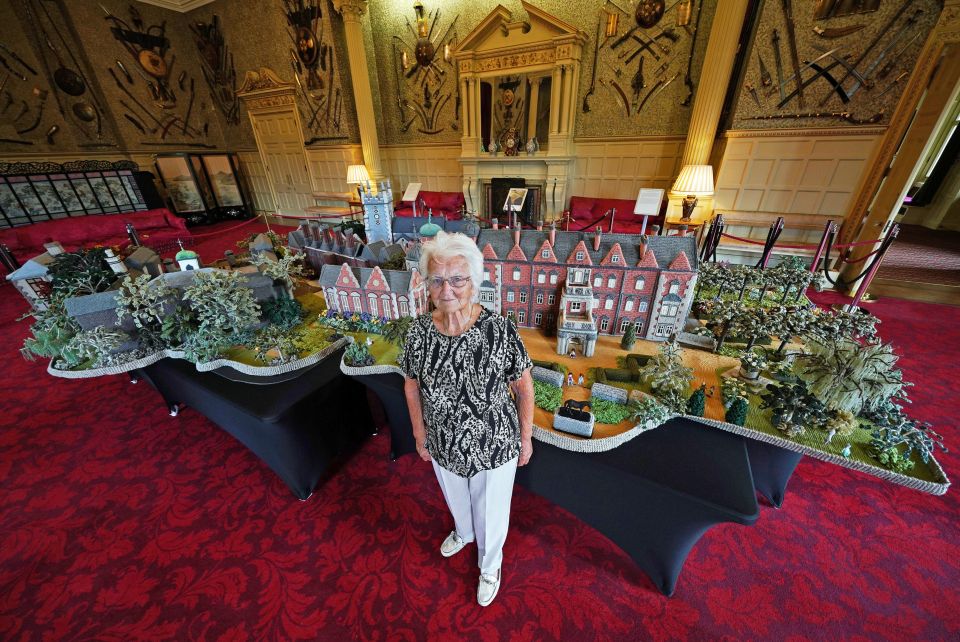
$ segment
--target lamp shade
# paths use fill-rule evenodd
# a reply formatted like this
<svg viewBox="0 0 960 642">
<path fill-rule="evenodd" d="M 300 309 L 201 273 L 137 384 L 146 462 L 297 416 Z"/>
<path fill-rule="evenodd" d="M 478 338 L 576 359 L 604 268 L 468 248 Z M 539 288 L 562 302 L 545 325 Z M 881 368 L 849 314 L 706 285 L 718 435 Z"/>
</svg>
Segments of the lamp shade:
<svg viewBox="0 0 960 642">
<path fill-rule="evenodd" d="M 365 165 L 360 164 L 358 165 L 349 165 L 347 172 L 347 184 L 362 184 L 370 181 L 370 177 Z"/>
<path fill-rule="evenodd" d="M 674 194 L 682 195 L 703 196 L 712 196 L 714 192 L 713 170 L 711 165 L 686 165 L 682 169 L 678 177 L 671 190 Z"/>
</svg>

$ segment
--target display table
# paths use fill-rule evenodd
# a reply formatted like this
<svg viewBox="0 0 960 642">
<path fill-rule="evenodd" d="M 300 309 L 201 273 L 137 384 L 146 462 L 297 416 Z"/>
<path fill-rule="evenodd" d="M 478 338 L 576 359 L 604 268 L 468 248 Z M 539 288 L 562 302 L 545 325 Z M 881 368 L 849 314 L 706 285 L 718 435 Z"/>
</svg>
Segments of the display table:
<svg viewBox="0 0 960 642">
<path fill-rule="evenodd" d="M 614 541 L 633 558 L 663 593 L 671 596 L 685 559 L 701 536 L 713 525 L 728 522 L 750 525 L 758 518 L 757 487 L 782 501 L 782 493 L 796 462 L 779 469 L 784 463 L 767 443 L 756 453 L 763 463 L 758 467 L 768 475 L 756 484 L 746 438 L 685 419 L 674 419 L 607 452 L 591 453 L 572 452 L 538 441 L 530 465 L 518 469 L 516 482 L 573 513 Z M 350 375 L 370 388 L 381 400 L 389 421 L 392 441 L 391 454 L 394 458 L 415 451 L 401 374 Z"/>
<path fill-rule="evenodd" d="M 344 456 L 354 450 L 366 436 L 374 432 L 365 388 L 339 371 L 341 349 L 313 366 L 272 379 L 247 376 L 226 368 L 210 372 L 198 372 L 195 365 L 187 361 L 169 358 L 161 360 L 136 372 L 154 386 L 171 409 L 183 404 L 198 411 L 240 441 L 270 467 L 300 499 L 308 498 L 326 473 Z"/>
</svg>

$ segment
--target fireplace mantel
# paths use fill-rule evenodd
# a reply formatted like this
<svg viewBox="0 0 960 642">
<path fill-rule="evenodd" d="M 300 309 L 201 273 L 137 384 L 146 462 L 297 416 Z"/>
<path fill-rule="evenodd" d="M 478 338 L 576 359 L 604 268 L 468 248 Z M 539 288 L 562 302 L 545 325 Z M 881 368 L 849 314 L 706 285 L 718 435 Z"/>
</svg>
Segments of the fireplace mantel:
<svg viewBox="0 0 960 642">
<path fill-rule="evenodd" d="M 490 210 L 483 185 L 496 177 L 522 177 L 529 183 L 542 186 L 541 215 L 548 221 L 555 219 L 564 205 L 575 153 L 573 134 L 583 46 L 588 40 L 585 32 L 521 0 L 528 19 L 518 20 L 503 6 L 496 7 L 458 46 L 454 53 L 459 75 L 463 129 L 460 160 L 463 171 L 463 190 L 469 209 L 482 214 Z M 484 149 L 483 141 L 499 141 L 509 127 L 523 136 L 517 155 L 507 156 L 503 150 L 493 154 Z M 528 155 L 523 146 L 533 136 L 544 141 L 541 150 Z M 489 111 L 481 114 L 481 107 Z"/>
</svg>

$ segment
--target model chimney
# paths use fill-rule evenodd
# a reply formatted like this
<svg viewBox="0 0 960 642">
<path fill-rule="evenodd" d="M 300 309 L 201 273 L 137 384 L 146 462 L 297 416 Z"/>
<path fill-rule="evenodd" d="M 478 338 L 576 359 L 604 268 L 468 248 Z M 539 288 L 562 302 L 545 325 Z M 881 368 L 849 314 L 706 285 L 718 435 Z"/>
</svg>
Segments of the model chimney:
<svg viewBox="0 0 960 642">
<path fill-rule="evenodd" d="M 521 228 L 519 223 L 515 225 L 513 233 L 514 237 L 514 242 L 516 246 L 520 246 Z"/>
<path fill-rule="evenodd" d="M 551 222 L 549 233 L 549 240 L 551 247 L 555 247 L 556 231 L 556 226 L 555 222 Z"/>
<path fill-rule="evenodd" d="M 600 228 L 598 225 L 593 241 L 593 247 L 594 251 L 599 251 L 602 233 Z"/>
<path fill-rule="evenodd" d="M 648 247 L 647 235 L 643 235 L 640 237 L 639 248 L 639 257 L 640 261 L 644 260 Z"/>
<path fill-rule="evenodd" d="M 542 231 L 543 227 L 543 223 L 542 219 L 538 219 L 537 221 L 536 228 L 537 231 Z"/>
<path fill-rule="evenodd" d="M 352 249 L 355 247 L 355 237 L 352 228 L 347 228 L 344 230 L 345 244 L 347 248 Z"/>
<path fill-rule="evenodd" d="M 677 229 L 678 229 L 678 236 L 682 237 L 686 236 L 686 235 L 688 231 L 688 226 L 686 225 L 679 225 Z"/>
<path fill-rule="evenodd" d="M 493 230 L 498 230 L 499 228 L 499 223 L 498 218 L 492 218 L 491 221 Z"/>
</svg>

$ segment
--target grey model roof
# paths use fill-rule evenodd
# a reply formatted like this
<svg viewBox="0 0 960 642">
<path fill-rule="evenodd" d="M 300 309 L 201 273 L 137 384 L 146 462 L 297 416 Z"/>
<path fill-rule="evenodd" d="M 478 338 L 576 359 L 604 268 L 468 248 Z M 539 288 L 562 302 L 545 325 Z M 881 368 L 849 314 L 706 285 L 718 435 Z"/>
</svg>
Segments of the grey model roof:
<svg viewBox="0 0 960 642">
<path fill-rule="evenodd" d="M 19 268 L 6 276 L 6 280 L 10 281 L 45 277 L 48 273 L 48 266 L 55 258 L 45 252 L 28 260 Z"/>
<path fill-rule="evenodd" d="M 469 220 L 448 220 L 443 216 L 428 217 L 424 216 L 416 216 L 412 217 L 395 217 L 392 221 L 392 230 L 395 235 L 415 235 L 424 224 L 431 222 L 437 225 L 446 232 L 451 233 L 460 232 L 475 239 L 480 230 L 478 225 L 474 222 Z"/>
<path fill-rule="evenodd" d="M 391 291 L 396 292 L 405 292 L 409 291 L 412 272 L 395 270 L 381 270 Z M 322 267 L 319 283 L 324 287 L 335 287 L 342 266 L 338 265 L 327 264 Z M 361 268 L 348 266 L 362 287 L 369 279 L 374 268 Z"/>
<path fill-rule="evenodd" d="M 161 259 L 152 249 L 142 246 L 137 249 L 124 260 L 124 264 L 129 268 L 134 268 L 142 271 L 143 267 L 149 264 L 161 264 Z"/>
<path fill-rule="evenodd" d="M 570 232 L 556 231 L 554 251 L 559 263 L 564 263 L 579 241 L 583 240 L 592 262 L 596 267 L 605 258 L 614 244 L 619 242 L 627 268 L 635 267 L 639 261 L 639 248 L 640 236 L 629 234 L 602 234 L 599 250 L 593 251 L 593 238 L 596 232 Z M 697 250 L 696 239 L 692 236 L 656 236 L 647 238 L 648 251 L 652 251 L 661 270 L 667 268 L 680 253 L 685 253 L 692 270 L 697 270 Z M 504 260 L 514 246 L 514 231 L 509 229 L 486 229 L 481 231 L 476 243 L 481 250 L 489 243 L 500 260 Z M 531 260 L 535 258 L 544 241 L 549 239 L 549 231 L 521 230 L 520 246 L 526 257 Z"/>
<path fill-rule="evenodd" d="M 116 310 L 118 291 L 107 291 L 81 296 L 66 298 L 63 304 L 68 315 L 72 317 L 109 310 L 112 312 Z"/>
</svg>

